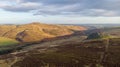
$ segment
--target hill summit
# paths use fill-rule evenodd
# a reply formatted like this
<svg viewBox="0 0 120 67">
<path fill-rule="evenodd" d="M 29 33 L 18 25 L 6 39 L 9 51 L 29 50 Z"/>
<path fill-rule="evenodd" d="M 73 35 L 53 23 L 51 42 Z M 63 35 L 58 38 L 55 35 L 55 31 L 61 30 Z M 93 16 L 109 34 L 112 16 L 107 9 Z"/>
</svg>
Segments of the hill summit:
<svg viewBox="0 0 120 67">
<path fill-rule="evenodd" d="M 19 25 L 0 25 L 0 29 L 1 27 L 0 32 L 1 30 L 0 35 L 1 37 L 5 37 L 13 39 L 17 39 L 18 41 L 25 42 L 31 42 L 40 41 L 46 38 L 50 38 L 55 37 L 68 35 L 72 34 L 76 31 L 82 31 L 87 29 L 84 27 L 79 26 L 67 25 L 60 25 L 46 24 L 36 22 L 32 22 L 34 23 Z"/>
</svg>

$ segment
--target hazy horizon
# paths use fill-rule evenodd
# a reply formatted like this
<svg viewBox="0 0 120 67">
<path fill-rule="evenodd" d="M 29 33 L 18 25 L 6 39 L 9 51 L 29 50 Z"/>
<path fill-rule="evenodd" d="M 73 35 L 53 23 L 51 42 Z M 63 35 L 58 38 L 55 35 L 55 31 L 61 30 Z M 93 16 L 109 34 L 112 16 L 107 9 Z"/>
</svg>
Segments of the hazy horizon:
<svg viewBox="0 0 120 67">
<path fill-rule="evenodd" d="M 86 25 L 89 24 L 87 25 L 92 24 L 90 25 L 94 24 L 92 25 L 98 24 L 103 25 L 101 24 L 106 25 L 110 25 L 108 24 L 113 25 L 111 24 L 116 25 L 118 25 L 116 24 L 120 25 L 120 23 L 109 23 L 111 22 L 107 23 L 99 23 L 101 22 L 95 23 L 90 22 L 92 23 L 87 22 L 89 23 L 85 22 L 81 22 L 73 23 L 66 23 L 68 22 L 64 23 L 59 23 L 55 22 L 57 23 L 53 22 L 54 23 L 50 22 L 44 22 L 34 21 L 32 22 L 3 22 L 5 23 L 0 22 L 0 25 L 12 24 L 10 25 L 15 24 L 15 25 L 18 24 L 25 24 L 36 23 L 49 24 L 74 24 L 72 25 L 76 24 L 80 25 L 78 24 L 82 25 Z"/>
</svg>

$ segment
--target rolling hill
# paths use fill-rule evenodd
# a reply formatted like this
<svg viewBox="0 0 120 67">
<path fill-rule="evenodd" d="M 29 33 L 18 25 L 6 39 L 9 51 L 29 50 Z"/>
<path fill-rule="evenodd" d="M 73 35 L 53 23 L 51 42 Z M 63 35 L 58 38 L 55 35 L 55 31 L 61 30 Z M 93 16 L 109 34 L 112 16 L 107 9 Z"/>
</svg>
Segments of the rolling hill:
<svg viewBox="0 0 120 67">
<path fill-rule="evenodd" d="M 0 57 L 0 66 L 5 67 L 64 67 L 88 67 L 119 67 L 120 65 L 120 41 L 119 34 L 115 32 L 119 32 L 120 28 L 112 28 L 100 29 L 86 30 L 86 28 L 78 26 L 72 26 L 56 25 L 46 24 L 34 23 L 30 23 L 32 24 L 19 25 L 15 25 L 15 28 L 13 29 L 9 28 L 11 29 L 5 33 L 5 32 L 0 36 L 6 37 L 13 40 L 15 39 L 23 43 L 21 43 L 25 45 L 19 45 L 11 47 L 4 48 L 4 49 L 0 51 L 1 56 Z M 113 33 L 116 33 L 117 38 L 115 37 L 116 38 L 107 37 L 106 39 L 106 34 L 112 36 L 114 36 Z M 42 41 L 37 43 L 36 43 L 33 41 Z M 23 42 L 33 42 L 31 43 L 25 43 Z"/>
<path fill-rule="evenodd" d="M 0 32 L 0 36 L 9 38 L 14 39 L 16 39 L 21 42 L 33 42 L 40 41 L 46 38 L 50 38 L 55 37 L 68 35 L 72 34 L 76 31 L 82 31 L 87 29 L 84 27 L 78 26 L 74 26 L 70 25 L 72 26 L 62 25 L 57 25 L 47 24 L 37 23 L 35 22 L 33 23 L 21 25 L 0 25 L 0 29 L 1 27 Z"/>
</svg>

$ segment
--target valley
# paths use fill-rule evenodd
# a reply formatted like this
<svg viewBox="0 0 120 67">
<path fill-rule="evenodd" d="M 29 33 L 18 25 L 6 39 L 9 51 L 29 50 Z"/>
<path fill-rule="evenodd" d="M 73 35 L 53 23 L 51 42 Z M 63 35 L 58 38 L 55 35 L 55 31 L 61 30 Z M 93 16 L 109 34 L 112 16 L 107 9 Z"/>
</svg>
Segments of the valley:
<svg viewBox="0 0 120 67">
<path fill-rule="evenodd" d="M 1 51 L 0 52 L 0 66 L 5 67 L 119 67 L 120 65 L 119 61 L 120 59 L 120 35 L 119 33 L 120 27 L 102 28 L 90 29 L 83 26 L 67 25 L 56 25 L 48 24 L 34 23 L 30 23 L 32 24 L 5 26 L 7 25 L 1 26 L 0 27 L 0 36 L 11 40 L 13 41 L 8 44 L 11 46 L 4 46 L 0 47 Z M 5 40 L 8 42 L 9 42 L 9 40 Z M 15 42 L 15 43 L 11 43 L 13 42 Z M 0 42 L 1 43 L 4 41 Z M 12 49 L 7 49 L 10 48 Z"/>
</svg>

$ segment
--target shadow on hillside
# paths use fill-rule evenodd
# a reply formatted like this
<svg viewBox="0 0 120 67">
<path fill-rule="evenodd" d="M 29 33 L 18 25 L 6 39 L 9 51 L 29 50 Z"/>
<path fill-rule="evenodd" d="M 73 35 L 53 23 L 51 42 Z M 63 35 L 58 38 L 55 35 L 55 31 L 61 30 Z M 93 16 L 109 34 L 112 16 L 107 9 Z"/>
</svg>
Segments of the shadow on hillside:
<svg viewBox="0 0 120 67">
<path fill-rule="evenodd" d="M 20 46 L 14 46 L 14 48 L 12 48 L 6 49 L 7 48 L 9 47 L 5 47 L 5 49 L 5 50 L 1 50 L 0 53 L 0 55 L 11 53 L 15 51 L 18 51 L 24 48 L 25 47 L 36 44 L 40 44 L 46 42 L 54 41 L 55 40 L 65 39 L 75 36 L 79 36 L 77 35 L 81 36 L 85 35 L 83 31 L 74 31 L 74 33 L 69 35 L 60 36 L 51 38 L 46 38 L 40 41 L 32 42 L 23 42 L 19 41 L 19 40 L 17 41 L 21 42 L 19 45 Z"/>
<path fill-rule="evenodd" d="M 85 36 L 85 33 L 82 31 L 73 31 L 75 32 L 69 35 L 60 36 L 52 38 L 46 38 L 40 41 L 41 42 L 52 41 L 56 40 L 69 38 L 75 36 Z"/>
</svg>

